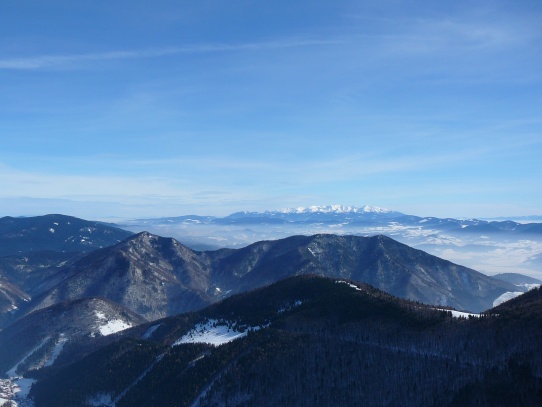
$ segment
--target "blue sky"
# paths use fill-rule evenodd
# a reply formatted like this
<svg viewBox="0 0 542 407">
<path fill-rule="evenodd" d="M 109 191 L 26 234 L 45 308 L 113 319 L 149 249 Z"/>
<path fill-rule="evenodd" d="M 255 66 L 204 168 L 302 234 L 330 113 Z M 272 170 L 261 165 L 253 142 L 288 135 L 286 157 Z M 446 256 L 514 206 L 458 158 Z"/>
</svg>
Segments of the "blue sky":
<svg viewBox="0 0 542 407">
<path fill-rule="evenodd" d="M 538 1 L 224 1 L 44 1 L 5 0 L 0 7 L 0 215 L 36 215 L 56 212 L 89 218 L 172 216 L 190 214 L 224 215 L 240 210 L 261 210 L 322 204 L 375 205 L 422 216 L 481 217 L 542 214 L 542 2 Z"/>
</svg>

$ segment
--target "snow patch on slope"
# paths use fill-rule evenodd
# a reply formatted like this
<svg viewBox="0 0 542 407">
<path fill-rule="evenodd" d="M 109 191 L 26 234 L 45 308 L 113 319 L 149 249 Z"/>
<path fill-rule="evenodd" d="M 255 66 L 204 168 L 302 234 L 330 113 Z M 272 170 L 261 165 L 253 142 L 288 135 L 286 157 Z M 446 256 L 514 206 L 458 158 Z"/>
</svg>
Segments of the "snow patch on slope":
<svg viewBox="0 0 542 407">
<path fill-rule="evenodd" d="M 442 311 L 447 311 L 451 312 L 452 316 L 455 318 L 465 318 L 474 317 L 479 318 L 480 316 L 480 314 L 464 312 L 453 310 L 446 309 L 442 309 L 436 308 L 437 310 Z"/>
<path fill-rule="evenodd" d="M 278 213 L 290 214 L 293 213 L 301 214 L 306 213 L 390 213 L 391 211 L 387 209 L 371 206 L 366 205 L 362 207 L 339 205 L 314 205 L 309 207 L 287 208 L 279 209 Z"/>
<path fill-rule="evenodd" d="M 64 333 L 63 335 L 62 333 L 60 338 L 57 342 L 49 358 L 45 363 L 44 365 L 45 367 L 50 366 L 52 365 L 60 354 L 65 344 L 68 340 L 68 339 L 64 337 Z"/>
<path fill-rule="evenodd" d="M 97 328 L 102 336 L 107 336 L 124 330 L 133 326 L 131 324 L 120 319 L 108 320 L 106 316 L 102 312 L 96 311 L 95 314 L 99 320 L 106 322 Z"/>
<path fill-rule="evenodd" d="M 497 298 L 493 301 L 493 307 L 495 307 L 507 301 L 520 295 L 524 293 L 525 292 L 521 292 L 517 291 L 519 292 L 507 292 L 503 294 Z"/>
<path fill-rule="evenodd" d="M 465 318 L 471 317 L 475 317 L 479 318 L 480 316 L 480 314 L 471 313 L 458 311 L 454 310 L 451 310 L 452 316 L 456 318 L 462 317 Z"/>
<path fill-rule="evenodd" d="M 349 287 L 353 288 L 358 291 L 363 291 L 360 288 L 353 284 L 342 280 L 338 280 L 340 281 L 336 281 L 335 283 L 339 283 L 348 285 Z"/>
<path fill-rule="evenodd" d="M 235 328 L 235 324 L 228 323 L 227 321 L 219 321 L 215 319 L 211 319 L 204 323 L 200 323 L 195 326 L 195 328 L 173 343 L 172 347 L 178 345 L 185 343 L 206 343 L 215 346 L 219 346 L 240 338 L 246 336 L 249 331 L 256 331 L 262 328 L 260 327 L 249 327 L 240 331 Z"/>
<path fill-rule="evenodd" d="M 541 285 L 539 284 L 517 284 L 515 285 L 521 289 L 523 289 L 527 291 L 506 292 L 504 293 L 493 301 L 493 307 L 495 307 L 503 303 L 520 295 L 525 293 L 525 292 L 538 287 Z"/>
</svg>

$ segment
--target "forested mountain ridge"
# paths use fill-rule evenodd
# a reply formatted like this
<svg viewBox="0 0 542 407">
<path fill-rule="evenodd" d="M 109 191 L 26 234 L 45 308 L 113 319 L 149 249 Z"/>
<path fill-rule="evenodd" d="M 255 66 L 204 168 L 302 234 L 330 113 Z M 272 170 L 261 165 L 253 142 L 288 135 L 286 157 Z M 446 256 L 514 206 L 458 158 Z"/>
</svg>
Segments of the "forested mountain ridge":
<svg viewBox="0 0 542 407">
<path fill-rule="evenodd" d="M 269 286 L 231 297 L 198 312 L 171 317 L 124 331 L 117 341 L 73 364 L 42 369 L 34 374 L 39 380 L 32 390 L 37 407 L 52 405 L 75 406 L 100 400 L 106 405 L 127 406 L 228 406 L 397 405 L 409 406 L 486 405 L 511 405 L 510 400 L 521 401 L 521 405 L 533 406 L 542 401 L 542 343 L 538 340 L 542 322 L 540 306 L 528 325 L 517 319 L 490 315 L 477 318 L 453 318 L 450 313 L 396 298 L 366 285 L 314 276 L 301 276 L 284 280 Z M 217 347 L 189 340 L 199 337 L 209 341 L 211 331 L 227 326 L 231 333 L 246 332 L 232 341 L 223 340 Z M 477 387 L 486 390 L 481 395 Z"/>
<path fill-rule="evenodd" d="M 155 319 L 181 312 L 196 310 L 231 295 L 273 283 L 287 277 L 305 274 L 314 274 L 368 283 L 396 296 L 426 303 L 479 312 L 491 307 L 495 298 L 508 291 L 517 291 L 515 286 L 409 247 L 384 236 L 367 237 L 326 235 L 294 236 L 285 239 L 258 242 L 241 249 L 224 249 L 200 252 L 192 250 L 173 239 L 142 232 L 116 245 L 93 252 L 57 274 L 59 280 L 46 291 L 35 297 L 28 305 L 27 311 L 42 308 L 55 303 L 90 296 L 99 296 L 115 301 L 148 319 Z"/>
<path fill-rule="evenodd" d="M 97 342 L 93 347 L 100 346 L 100 338 L 133 326 L 141 325 L 147 321 L 137 314 L 117 304 L 102 298 L 85 298 L 61 303 L 34 312 L 15 322 L 0 332 L 0 378 L 5 373 L 11 370 L 9 376 L 22 375 L 28 370 L 52 364 L 64 353 L 70 353 L 69 348 L 75 346 L 84 347 L 89 342 Z M 91 340 L 96 337 L 96 341 Z"/>
<path fill-rule="evenodd" d="M 55 303 L 86 297 L 103 297 L 120 304 L 148 319 L 155 319 L 169 315 L 201 308 L 213 301 L 207 293 L 206 271 L 199 254 L 185 247 L 175 240 L 144 233 L 140 233 L 117 244 L 91 253 L 58 273 L 61 279 L 40 295 L 35 297 L 28 305 L 27 311 L 40 309 Z"/>
<path fill-rule="evenodd" d="M 42 216 L 17 218 L 11 217 L 0 218 L 0 328 L 17 317 L 18 309 L 22 307 L 36 295 L 46 290 L 63 278 L 59 271 L 91 252 L 104 247 L 116 244 L 132 235 L 132 233 L 101 222 L 89 221 L 65 215 L 46 215 Z"/>
<path fill-rule="evenodd" d="M 9 217 L 0 218 L 0 256 L 16 255 L 20 253 L 42 251 L 78 252 L 86 252 L 113 244 L 125 239 L 134 233 L 101 222 L 89 221 L 70 216 L 55 214 L 32 217 L 23 217 L 19 218 Z"/>
<path fill-rule="evenodd" d="M 229 256 L 222 256 L 219 260 L 219 269 L 230 270 L 239 277 L 238 285 L 247 289 L 255 288 L 254 283 L 263 281 L 270 283 L 286 277 L 308 273 L 337 278 L 345 278 L 369 284 L 401 298 L 406 298 L 430 304 L 438 304 L 478 312 L 491 308 L 493 299 L 504 292 L 516 289 L 512 284 L 499 281 L 470 269 L 452 263 L 408 246 L 382 235 L 368 237 L 323 234 L 308 236 L 294 236 L 280 240 L 258 242 L 238 250 Z"/>
</svg>

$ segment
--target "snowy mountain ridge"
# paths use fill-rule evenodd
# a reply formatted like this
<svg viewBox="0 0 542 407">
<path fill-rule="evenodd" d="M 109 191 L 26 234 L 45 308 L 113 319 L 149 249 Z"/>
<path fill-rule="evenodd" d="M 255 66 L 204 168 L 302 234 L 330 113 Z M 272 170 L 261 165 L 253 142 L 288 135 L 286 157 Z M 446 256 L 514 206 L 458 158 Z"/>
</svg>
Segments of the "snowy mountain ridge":
<svg viewBox="0 0 542 407">
<path fill-rule="evenodd" d="M 374 206 L 365 205 L 361 207 L 333 204 L 335 205 L 314 205 L 306 207 L 288 208 L 283 208 L 277 211 L 266 211 L 266 213 L 279 213 L 288 214 L 295 213 L 299 214 L 310 213 L 377 213 L 381 214 L 386 213 L 391 213 L 391 210 Z"/>
</svg>

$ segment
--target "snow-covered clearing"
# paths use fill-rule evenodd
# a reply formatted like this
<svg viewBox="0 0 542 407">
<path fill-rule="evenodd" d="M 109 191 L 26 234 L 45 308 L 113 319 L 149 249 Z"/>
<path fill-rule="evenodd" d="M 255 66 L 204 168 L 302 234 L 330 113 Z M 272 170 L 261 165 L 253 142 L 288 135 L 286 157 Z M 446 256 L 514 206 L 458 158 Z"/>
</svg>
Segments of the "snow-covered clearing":
<svg viewBox="0 0 542 407">
<path fill-rule="evenodd" d="M 219 321 L 214 319 L 210 319 L 205 323 L 198 324 L 190 331 L 182 337 L 173 343 L 172 347 L 178 345 L 185 343 L 207 343 L 215 346 L 219 346 L 240 338 L 246 336 L 249 331 L 256 331 L 262 328 L 260 327 L 247 327 L 241 332 L 232 327 L 236 324 L 231 324 L 226 321 Z"/>
<path fill-rule="evenodd" d="M 457 318 L 461 317 L 465 318 L 472 317 L 480 317 L 480 314 L 471 313 L 458 311 L 452 310 L 452 316 Z"/>
<path fill-rule="evenodd" d="M 457 318 L 464 317 L 462 318 L 476 317 L 480 317 L 480 314 L 464 312 L 454 310 L 442 309 L 437 308 L 437 310 L 444 311 L 449 311 L 451 312 L 453 317 Z"/>
<path fill-rule="evenodd" d="M 215 346 L 219 346 L 245 336 L 246 336 L 248 331 L 240 332 L 228 327 L 227 325 L 219 325 L 217 320 L 210 320 L 204 324 L 200 323 L 194 328 L 174 343 L 173 346 L 185 343 L 207 343 Z"/>
<path fill-rule="evenodd" d="M 106 321 L 105 324 L 99 326 L 98 328 L 102 336 L 107 336 L 124 330 L 133 326 L 131 324 L 120 319 L 116 319 L 108 321 L 106 315 L 98 311 L 95 313 L 99 320 Z"/>
<path fill-rule="evenodd" d="M 119 319 L 115 320 L 112 320 L 107 322 L 106 324 L 99 327 L 100 332 L 103 336 L 107 336 L 111 334 L 119 332 L 129 328 L 133 326 L 132 325 L 126 322 Z"/>
</svg>

